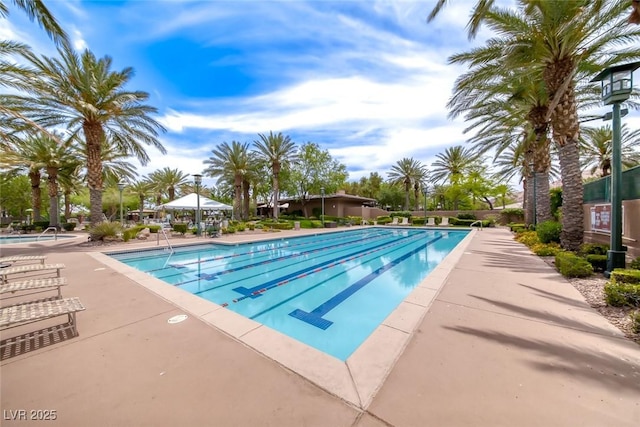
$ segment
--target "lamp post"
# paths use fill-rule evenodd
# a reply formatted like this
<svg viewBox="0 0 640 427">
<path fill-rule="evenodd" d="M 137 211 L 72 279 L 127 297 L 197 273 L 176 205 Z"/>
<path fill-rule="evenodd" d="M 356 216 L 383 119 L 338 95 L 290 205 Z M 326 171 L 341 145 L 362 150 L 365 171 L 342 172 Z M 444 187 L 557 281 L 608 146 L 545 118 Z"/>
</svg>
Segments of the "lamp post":
<svg viewBox="0 0 640 427">
<path fill-rule="evenodd" d="M 125 187 L 126 184 L 124 182 L 120 181 L 117 185 L 119 190 L 119 194 L 120 212 L 120 218 L 121 226 L 124 226 L 123 213 L 123 191 Z"/>
<path fill-rule="evenodd" d="M 613 105 L 612 117 L 613 121 L 612 126 L 611 193 L 610 249 L 607 254 L 607 265 L 605 274 L 608 278 L 615 268 L 625 268 L 625 254 L 622 242 L 622 211 L 621 188 L 621 125 L 620 104 L 629 98 L 633 85 L 633 72 L 640 67 L 640 61 L 607 68 L 595 77 L 592 82 L 601 81 L 602 98 L 605 105 Z"/>
<path fill-rule="evenodd" d="M 427 204 L 428 188 L 425 186 L 423 190 L 424 196 L 424 213 L 425 223 L 426 225 L 427 215 Z"/>
<path fill-rule="evenodd" d="M 533 201 L 532 206 L 533 218 L 532 223 L 533 221 L 534 229 L 537 225 L 537 184 L 536 179 L 537 175 L 536 173 L 534 161 L 532 160 L 529 164 L 531 170 L 533 182 Z"/>
<path fill-rule="evenodd" d="M 202 180 L 202 175 L 200 174 L 193 174 L 196 190 L 197 197 L 196 222 L 196 233 L 199 238 L 201 236 L 200 213 L 200 195 L 199 193 L 200 187 Z"/>
<path fill-rule="evenodd" d="M 325 191 L 324 187 L 322 187 L 320 188 L 321 192 L 321 215 L 322 225 L 324 229 L 325 224 L 324 215 L 325 217 L 324 210 L 324 203 Z"/>
</svg>

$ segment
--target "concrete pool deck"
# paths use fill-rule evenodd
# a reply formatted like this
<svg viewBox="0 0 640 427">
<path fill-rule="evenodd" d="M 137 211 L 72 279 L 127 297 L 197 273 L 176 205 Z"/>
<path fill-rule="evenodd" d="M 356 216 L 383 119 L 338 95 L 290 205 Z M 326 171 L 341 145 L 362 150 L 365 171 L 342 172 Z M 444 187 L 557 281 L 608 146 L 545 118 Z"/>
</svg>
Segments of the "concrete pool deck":
<svg viewBox="0 0 640 427">
<path fill-rule="evenodd" d="M 581 295 L 549 266 L 512 238 L 506 229 L 486 229 L 473 235 L 453 263 L 439 274 L 442 285 L 432 292 L 424 315 L 406 314 L 416 322 L 413 336 L 399 322 L 386 322 L 389 335 L 380 335 L 377 350 L 362 355 L 358 365 L 340 364 L 355 389 L 341 394 L 342 382 L 336 386 L 322 366 L 295 366 L 304 356 L 293 360 L 290 366 L 278 354 L 293 354 L 301 348 L 267 333 L 248 342 L 226 330 L 211 307 L 160 296 L 144 284 L 145 280 L 106 262 L 98 252 L 148 247 L 156 242 L 93 248 L 78 247 L 78 241 L 46 242 L 1 247 L 2 256 L 47 254 L 47 261 L 67 264 L 63 274 L 69 281 L 62 294 L 80 297 L 87 310 L 77 315 L 80 336 L 2 360 L 0 367 L 2 425 L 30 425 L 30 421 L 10 420 L 17 411 L 55 410 L 57 419 L 47 425 L 188 426 L 430 426 L 516 426 L 637 426 L 640 421 L 640 346 L 630 341 L 585 303 Z M 262 234 L 224 237 L 228 241 L 303 234 L 314 230 L 300 230 L 271 235 Z M 182 323 L 168 324 L 168 318 L 186 312 L 190 317 Z M 36 324 L 25 327 L 25 332 L 43 326 Z"/>
</svg>

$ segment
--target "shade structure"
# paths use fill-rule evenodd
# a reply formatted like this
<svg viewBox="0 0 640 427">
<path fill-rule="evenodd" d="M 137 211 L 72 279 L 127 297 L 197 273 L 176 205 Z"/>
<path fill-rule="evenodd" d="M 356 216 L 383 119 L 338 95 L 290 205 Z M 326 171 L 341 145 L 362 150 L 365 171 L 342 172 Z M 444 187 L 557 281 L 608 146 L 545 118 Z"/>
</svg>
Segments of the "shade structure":
<svg viewBox="0 0 640 427">
<path fill-rule="evenodd" d="M 157 209 L 178 210 L 197 209 L 198 206 L 197 193 L 192 193 L 167 203 L 159 205 Z M 229 211 L 233 210 L 232 206 L 219 202 L 201 195 L 199 205 L 201 210 L 225 210 Z"/>
</svg>

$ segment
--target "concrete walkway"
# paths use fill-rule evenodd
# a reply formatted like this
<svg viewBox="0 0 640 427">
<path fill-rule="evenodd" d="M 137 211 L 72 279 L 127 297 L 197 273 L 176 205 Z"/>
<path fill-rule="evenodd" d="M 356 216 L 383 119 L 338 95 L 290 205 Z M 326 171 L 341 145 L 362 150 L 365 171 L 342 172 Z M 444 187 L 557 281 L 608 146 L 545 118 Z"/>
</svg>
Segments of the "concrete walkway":
<svg viewBox="0 0 640 427">
<path fill-rule="evenodd" d="M 52 244 L 38 243 L 2 248 L 2 256 L 25 254 L 47 254 L 47 262 L 67 264 L 62 274 L 70 280 L 63 295 L 80 297 L 87 310 L 77 315 L 80 336 L 4 359 L 0 366 L 2 426 L 44 425 L 42 421 L 29 421 L 31 410 L 55 410 L 57 419 L 45 425 L 78 426 L 529 426 L 638 426 L 640 422 L 640 346 L 630 341 L 585 303 L 580 294 L 550 267 L 514 240 L 505 229 L 487 229 L 477 232 L 387 378 L 365 411 L 349 404 L 193 316 L 180 324 L 168 325 L 166 319 L 183 311 L 86 254 L 77 241 Z M 27 421 L 11 419 L 25 409 Z"/>
</svg>

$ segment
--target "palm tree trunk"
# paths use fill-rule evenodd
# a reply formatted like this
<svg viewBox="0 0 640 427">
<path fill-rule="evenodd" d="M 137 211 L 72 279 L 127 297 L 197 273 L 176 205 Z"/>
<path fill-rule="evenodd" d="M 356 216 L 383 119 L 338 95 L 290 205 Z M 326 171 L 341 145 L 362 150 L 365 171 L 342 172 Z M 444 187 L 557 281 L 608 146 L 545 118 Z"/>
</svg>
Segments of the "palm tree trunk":
<svg viewBox="0 0 640 427">
<path fill-rule="evenodd" d="M 250 214 L 250 190 L 250 183 L 247 179 L 243 180 L 243 213 L 242 218 L 243 220 L 247 220 L 249 218 Z"/>
<path fill-rule="evenodd" d="M 47 168 L 48 180 L 48 192 L 50 203 L 49 222 L 49 226 L 58 227 L 60 224 L 59 213 L 58 198 L 57 173 L 57 169 L 53 168 Z"/>
<path fill-rule="evenodd" d="M 29 176 L 31 184 L 31 197 L 32 201 L 33 217 L 32 221 L 41 221 L 41 195 L 40 186 L 41 176 L 39 170 L 29 171 Z"/>
<path fill-rule="evenodd" d="M 100 123 L 94 123 L 84 122 L 83 127 L 86 139 L 88 181 L 90 200 L 90 220 L 93 227 L 103 221 L 102 198 L 102 170 L 101 149 L 102 145 L 105 141 L 105 136 L 104 131 Z"/>
<path fill-rule="evenodd" d="M 279 209 L 279 180 L 277 175 L 274 170 L 273 183 L 273 218 L 277 220 L 278 219 Z"/>
<path fill-rule="evenodd" d="M 584 219 L 583 204 L 583 189 L 581 171 L 579 165 L 579 154 L 577 141 L 574 141 L 559 148 L 559 157 L 561 169 L 562 189 L 562 223 L 561 244 L 563 248 L 573 251 L 578 251 L 583 241 L 584 227 L 583 223 Z"/>
<path fill-rule="evenodd" d="M 535 177 L 536 181 L 535 183 L 536 189 L 536 224 L 547 221 L 554 219 L 551 212 L 550 193 L 549 176 L 548 172 L 538 172 Z"/>
</svg>

